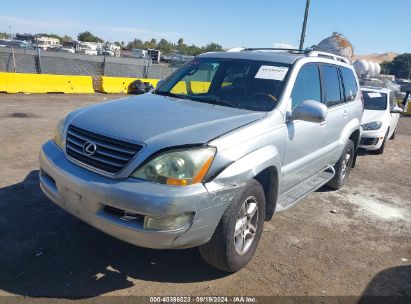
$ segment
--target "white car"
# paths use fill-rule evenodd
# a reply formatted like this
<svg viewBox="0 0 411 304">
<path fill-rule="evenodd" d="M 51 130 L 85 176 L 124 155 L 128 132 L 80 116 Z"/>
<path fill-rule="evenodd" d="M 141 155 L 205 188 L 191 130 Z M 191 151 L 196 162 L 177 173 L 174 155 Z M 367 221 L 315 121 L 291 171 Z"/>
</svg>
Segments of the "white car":
<svg viewBox="0 0 411 304">
<path fill-rule="evenodd" d="M 75 49 L 72 47 L 64 47 L 60 49 L 60 52 L 69 53 L 75 54 L 73 53 L 75 53 Z"/>
<path fill-rule="evenodd" d="M 362 134 L 359 147 L 369 150 L 373 150 L 380 154 L 384 152 L 385 145 L 388 139 L 394 139 L 397 125 L 402 109 L 397 106 L 395 96 L 393 91 L 385 88 L 363 87 L 361 89 L 364 102 L 364 111 L 361 122 L 362 128 Z"/>
</svg>

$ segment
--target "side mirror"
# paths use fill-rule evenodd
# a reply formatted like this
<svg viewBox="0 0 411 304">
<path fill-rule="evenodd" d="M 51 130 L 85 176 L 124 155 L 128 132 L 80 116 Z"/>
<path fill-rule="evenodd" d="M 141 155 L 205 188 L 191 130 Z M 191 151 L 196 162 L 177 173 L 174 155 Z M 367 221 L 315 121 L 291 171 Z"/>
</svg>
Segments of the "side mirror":
<svg viewBox="0 0 411 304">
<path fill-rule="evenodd" d="M 400 108 L 401 107 L 395 106 L 389 111 L 392 113 L 401 113 L 404 111 Z"/>
<path fill-rule="evenodd" d="M 325 121 L 327 116 L 327 110 L 328 112 L 327 106 L 317 101 L 311 100 L 305 100 L 293 110 L 291 119 L 296 120 L 300 120 L 307 121 L 315 123 L 321 123 Z"/>
</svg>

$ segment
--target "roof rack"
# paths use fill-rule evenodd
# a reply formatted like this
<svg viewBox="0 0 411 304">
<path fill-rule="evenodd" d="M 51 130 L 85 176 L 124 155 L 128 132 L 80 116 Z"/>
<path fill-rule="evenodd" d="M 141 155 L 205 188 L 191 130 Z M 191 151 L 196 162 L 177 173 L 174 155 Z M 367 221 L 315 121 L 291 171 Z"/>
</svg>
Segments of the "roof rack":
<svg viewBox="0 0 411 304">
<path fill-rule="evenodd" d="M 288 48 L 246 48 L 239 47 L 228 50 L 227 52 L 232 52 L 253 51 L 283 51 L 296 54 L 305 54 L 309 57 L 319 57 L 328 58 L 337 61 L 343 62 L 349 64 L 350 64 L 349 60 L 341 56 L 330 53 L 318 51 L 314 51 L 309 49 L 308 50 L 304 50 Z"/>
<path fill-rule="evenodd" d="M 233 52 L 252 51 L 283 51 L 292 53 L 305 54 L 309 52 L 305 50 L 294 49 L 290 48 L 246 48 L 239 47 L 231 49 L 230 49 L 226 52 Z"/>
<path fill-rule="evenodd" d="M 316 51 L 311 51 L 306 54 L 310 57 L 320 57 L 327 58 L 342 62 L 349 64 L 351 63 L 345 58 L 341 56 L 336 55 L 331 53 Z"/>
<path fill-rule="evenodd" d="M 305 54 L 309 51 L 304 50 L 289 48 L 245 48 L 242 50 L 247 51 L 283 51 L 289 52 L 292 53 Z"/>
</svg>

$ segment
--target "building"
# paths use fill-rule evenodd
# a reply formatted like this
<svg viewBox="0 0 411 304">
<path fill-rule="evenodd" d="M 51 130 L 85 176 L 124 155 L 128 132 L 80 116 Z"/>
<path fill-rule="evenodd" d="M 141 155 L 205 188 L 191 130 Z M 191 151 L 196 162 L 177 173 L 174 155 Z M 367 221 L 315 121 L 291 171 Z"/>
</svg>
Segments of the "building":
<svg viewBox="0 0 411 304">
<path fill-rule="evenodd" d="M 15 36 L 15 40 L 25 41 L 28 42 L 33 43 L 35 41 L 35 37 L 31 34 L 16 34 Z"/>
<path fill-rule="evenodd" d="M 38 46 L 40 48 L 44 50 L 46 50 L 50 48 L 55 48 L 59 46 L 60 44 L 60 40 L 56 38 L 54 38 L 42 36 L 43 37 L 36 37 L 36 41 L 35 42 Z"/>
<path fill-rule="evenodd" d="M 80 40 L 76 46 L 76 52 L 83 54 L 90 55 L 98 55 L 98 54 L 100 51 L 101 47 L 101 43 L 89 42 L 82 42 Z"/>
<path fill-rule="evenodd" d="M 107 44 L 102 45 L 100 51 L 100 55 L 103 55 L 115 57 L 120 57 L 120 51 L 121 47 L 115 44 L 111 43 L 105 43 Z"/>
<path fill-rule="evenodd" d="M 146 50 L 136 48 L 132 48 L 132 56 L 138 58 L 145 58 L 143 59 L 149 58 L 148 55 L 148 51 Z"/>
</svg>

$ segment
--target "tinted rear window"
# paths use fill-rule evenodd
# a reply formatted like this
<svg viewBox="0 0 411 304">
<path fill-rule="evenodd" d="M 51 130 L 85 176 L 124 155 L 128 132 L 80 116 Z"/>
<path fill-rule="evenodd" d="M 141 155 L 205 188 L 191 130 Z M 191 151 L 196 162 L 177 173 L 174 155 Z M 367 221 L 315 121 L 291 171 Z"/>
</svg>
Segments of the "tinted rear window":
<svg viewBox="0 0 411 304">
<path fill-rule="evenodd" d="M 344 89 L 346 101 L 350 101 L 355 100 L 358 90 L 358 86 L 354 75 L 352 70 L 348 68 L 342 67 L 340 67 L 341 74 L 343 79 L 344 87 Z"/>
<path fill-rule="evenodd" d="M 333 66 L 328 66 L 324 65 L 322 68 L 322 73 L 325 92 L 325 99 L 327 106 L 331 106 L 336 105 L 342 102 L 344 102 L 342 94 L 340 90 L 341 87 L 339 77 L 338 69 Z"/>
</svg>

